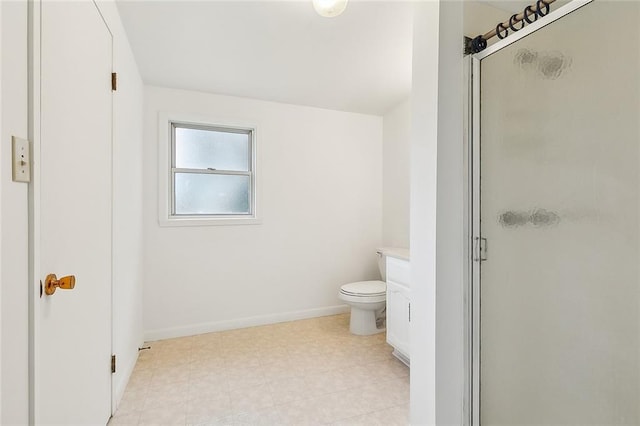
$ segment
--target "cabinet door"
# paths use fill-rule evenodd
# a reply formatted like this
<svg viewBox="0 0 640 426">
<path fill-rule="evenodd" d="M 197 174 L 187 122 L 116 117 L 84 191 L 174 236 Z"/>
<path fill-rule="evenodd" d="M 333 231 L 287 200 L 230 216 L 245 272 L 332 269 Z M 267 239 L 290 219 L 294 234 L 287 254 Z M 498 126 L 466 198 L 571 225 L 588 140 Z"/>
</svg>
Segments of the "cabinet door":
<svg viewBox="0 0 640 426">
<path fill-rule="evenodd" d="M 387 282 L 387 342 L 406 356 L 409 357 L 409 333 L 410 311 L 410 302 L 407 288 L 392 282 Z"/>
</svg>

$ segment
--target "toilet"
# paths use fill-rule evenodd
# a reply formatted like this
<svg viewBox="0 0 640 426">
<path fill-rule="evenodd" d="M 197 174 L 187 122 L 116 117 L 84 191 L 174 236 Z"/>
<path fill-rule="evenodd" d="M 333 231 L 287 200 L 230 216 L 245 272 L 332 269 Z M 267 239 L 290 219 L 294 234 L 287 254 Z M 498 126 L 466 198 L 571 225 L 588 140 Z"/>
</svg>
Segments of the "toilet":
<svg viewBox="0 0 640 426">
<path fill-rule="evenodd" d="M 357 335 L 369 335 L 384 332 L 386 328 L 381 324 L 377 324 L 385 322 L 383 315 L 386 305 L 386 282 L 378 280 L 373 280 L 369 281 L 364 281 L 354 282 L 342 285 L 337 298 L 343 301 L 351 307 L 350 324 L 350 333 Z M 385 278 L 385 257 L 382 251 L 378 251 L 378 266 L 382 277 Z"/>
</svg>

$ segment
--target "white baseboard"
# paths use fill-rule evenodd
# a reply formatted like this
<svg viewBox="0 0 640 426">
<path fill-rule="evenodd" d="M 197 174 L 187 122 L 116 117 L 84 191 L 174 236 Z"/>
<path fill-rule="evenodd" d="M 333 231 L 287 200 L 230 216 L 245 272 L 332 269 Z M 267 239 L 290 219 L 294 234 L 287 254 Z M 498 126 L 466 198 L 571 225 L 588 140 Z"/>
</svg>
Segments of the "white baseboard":
<svg viewBox="0 0 640 426">
<path fill-rule="evenodd" d="M 337 305 L 333 306 L 304 310 L 280 313 L 251 317 L 207 323 L 203 323 L 162 329 L 150 330 L 144 332 L 144 337 L 145 341 L 153 341 L 201 334 L 249 327 L 265 325 L 304 319 L 347 313 L 349 310 L 349 305 Z"/>
</svg>

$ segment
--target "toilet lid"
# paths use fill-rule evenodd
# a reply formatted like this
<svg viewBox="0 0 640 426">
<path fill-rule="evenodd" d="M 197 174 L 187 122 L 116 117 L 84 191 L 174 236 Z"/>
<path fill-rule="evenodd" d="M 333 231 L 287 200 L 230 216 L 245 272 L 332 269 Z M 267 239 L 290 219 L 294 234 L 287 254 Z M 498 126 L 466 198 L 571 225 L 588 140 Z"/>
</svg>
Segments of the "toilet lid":
<svg viewBox="0 0 640 426">
<path fill-rule="evenodd" d="M 350 283 L 346 284 L 341 287 L 341 292 L 345 294 L 367 296 L 377 296 L 386 293 L 386 283 L 382 281 L 363 281 L 359 282 Z"/>
</svg>

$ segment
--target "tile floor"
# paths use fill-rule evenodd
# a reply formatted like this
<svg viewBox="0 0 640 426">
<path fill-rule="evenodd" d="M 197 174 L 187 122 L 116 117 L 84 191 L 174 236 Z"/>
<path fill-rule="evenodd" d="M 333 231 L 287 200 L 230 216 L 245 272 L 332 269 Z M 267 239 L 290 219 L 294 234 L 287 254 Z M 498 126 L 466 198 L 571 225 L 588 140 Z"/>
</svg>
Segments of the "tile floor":
<svg viewBox="0 0 640 426">
<path fill-rule="evenodd" d="M 151 349 L 142 351 L 122 401 L 109 425 L 296 425 L 382 425 L 387 426 L 408 424 L 409 398 L 409 369 L 391 355 L 392 349 L 385 341 L 384 333 L 371 336 L 353 336 L 348 331 L 349 318 L 346 314 L 167 340 L 151 343 Z"/>
</svg>

